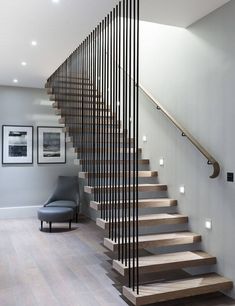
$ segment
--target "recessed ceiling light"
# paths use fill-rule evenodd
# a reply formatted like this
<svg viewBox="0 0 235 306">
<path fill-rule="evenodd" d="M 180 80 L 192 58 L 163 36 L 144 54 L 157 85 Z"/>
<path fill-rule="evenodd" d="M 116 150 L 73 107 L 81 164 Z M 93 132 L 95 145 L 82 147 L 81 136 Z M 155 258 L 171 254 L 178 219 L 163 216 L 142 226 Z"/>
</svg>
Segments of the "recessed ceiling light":
<svg viewBox="0 0 235 306">
<path fill-rule="evenodd" d="M 37 41 L 33 40 L 31 43 L 32 46 L 37 46 Z"/>
<path fill-rule="evenodd" d="M 27 63 L 23 61 L 21 64 L 22 66 L 26 66 L 27 64 Z"/>
<path fill-rule="evenodd" d="M 13 83 L 18 83 L 18 80 L 17 79 L 13 79 Z"/>
<path fill-rule="evenodd" d="M 52 0 L 53 3 L 58 3 L 60 1 L 58 0 Z"/>
</svg>

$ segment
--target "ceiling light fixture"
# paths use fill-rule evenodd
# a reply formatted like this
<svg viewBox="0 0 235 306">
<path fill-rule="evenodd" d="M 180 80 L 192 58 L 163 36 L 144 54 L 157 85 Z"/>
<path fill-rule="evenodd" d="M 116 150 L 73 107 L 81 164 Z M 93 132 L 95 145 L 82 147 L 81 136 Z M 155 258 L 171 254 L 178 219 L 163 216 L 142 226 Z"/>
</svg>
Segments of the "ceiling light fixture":
<svg viewBox="0 0 235 306">
<path fill-rule="evenodd" d="M 27 64 L 27 63 L 23 61 L 21 64 L 22 66 L 26 66 Z"/>
<path fill-rule="evenodd" d="M 58 3 L 60 1 L 58 0 L 52 0 L 53 3 Z"/>
<path fill-rule="evenodd" d="M 37 46 L 37 41 L 34 41 L 34 39 L 31 43 L 32 46 Z"/>
<path fill-rule="evenodd" d="M 18 80 L 17 79 L 13 79 L 13 83 L 18 83 Z"/>
</svg>

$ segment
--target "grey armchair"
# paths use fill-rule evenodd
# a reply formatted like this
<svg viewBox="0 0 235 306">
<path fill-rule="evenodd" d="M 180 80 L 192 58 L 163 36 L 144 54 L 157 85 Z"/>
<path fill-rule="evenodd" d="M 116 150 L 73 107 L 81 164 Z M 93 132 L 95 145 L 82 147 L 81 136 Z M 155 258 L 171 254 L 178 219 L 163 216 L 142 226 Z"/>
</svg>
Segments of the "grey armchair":
<svg viewBox="0 0 235 306">
<path fill-rule="evenodd" d="M 48 207 L 65 207 L 72 208 L 74 212 L 74 216 L 76 217 L 76 222 L 78 221 L 79 205 L 79 197 L 78 182 L 78 178 L 75 176 L 59 176 L 58 178 L 57 185 L 54 192 L 53 193 L 43 206 Z"/>
</svg>

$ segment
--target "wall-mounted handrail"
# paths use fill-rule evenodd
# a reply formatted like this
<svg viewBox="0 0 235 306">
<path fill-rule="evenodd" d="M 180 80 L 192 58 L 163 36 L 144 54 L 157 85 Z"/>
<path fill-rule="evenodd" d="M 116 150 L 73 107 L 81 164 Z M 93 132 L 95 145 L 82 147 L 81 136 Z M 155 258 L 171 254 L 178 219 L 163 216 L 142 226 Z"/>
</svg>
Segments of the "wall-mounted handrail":
<svg viewBox="0 0 235 306">
<path fill-rule="evenodd" d="M 160 111 L 180 130 L 182 134 L 182 136 L 187 137 L 190 142 L 206 157 L 208 161 L 207 164 L 212 165 L 213 167 L 213 172 L 210 178 L 217 178 L 220 172 L 220 165 L 205 148 L 176 120 L 158 101 L 154 96 L 150 93 L 140 84 L 139 83 L 139 87 L 144 94 L 149 98 L 156 108 Z"/>
<path fill-rule="evenodd" d="M 162 111 L 165 116 L 180 130 L 182 134 L 180 134 L 184 137 L 188 138 L 189 141 L 205 156 L 207 160 L 207 164 L 213 166 L 213 172 L 210 178 L 215 178 L 219 176 L 220 170 L 220 166 L 218 162 L 213 157 L 193 136 L 167 111 L 154 96 L 139 83 L 138 87 L 150 100 L 159 111 Z M 124 70 L 122 66 L 120 65 L 119 64 L 119 69 Z M 131 78 L 133 80 L 132 75 Z M 127 75 L 129 75 L 128 72 Z"/>
</svg>

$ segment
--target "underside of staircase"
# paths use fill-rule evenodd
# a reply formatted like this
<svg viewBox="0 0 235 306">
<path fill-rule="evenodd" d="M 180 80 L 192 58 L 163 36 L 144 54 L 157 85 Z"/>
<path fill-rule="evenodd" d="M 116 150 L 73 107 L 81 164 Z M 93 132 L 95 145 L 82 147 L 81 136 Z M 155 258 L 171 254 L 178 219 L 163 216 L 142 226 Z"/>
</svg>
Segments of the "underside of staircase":
<svg viewBox="0 0 235 306">
<path fill-rule="evenodd" d="M 188 227 L 189 217 L 177 211 L 177 199 L 168 198 L 167 184 L 161 183 L 156 170 L 150 170 L 150 160 L 141 158 L 142 149 L 138 148 L 138 163 L 139 167 L 138 174 L 138 200 L 139 216 L 138 220 L 139 232 L 138 242 L 139 254 L 138 265 L 140 277 L 140 284 L 138 293 L 127 286 L 123 286 L 123 295 L 135 305 L 144 305 L 220 291 L 230 290 L 233 285 L 231 281 L 215 273 L 202 273 L 204 265 L 207 272 L 209 266 L 216 265 L 216 258 L 202 250 L 200 244 L 202 238 L 200 234 L 189 231 Z M 84 191 L 95 198 L 90 200 L 90 208 L 96 211 L 98 215 L 102 208 L 107 211 L 111 210 L 114 204 L 112 201 L 100 201 L 95 197 L 97 193 L 106 195 L 115 192 L 123 193 L 122 187 L 117 188 L 116 184 L 104 185 L 96 185 L 97 181 L 101 182 L 111 173 L 97 171 L 97 167 L 106 164 L 111 164 L 118 161 L 109 159 L 101 160 L 93 160 L 92 155 L 94 150 L 92 144 L 94 140 L 91 122 L 94 123 L 94 115 L 89 97 L 91 96 L 97 105 L 95 112 L 95 117 L 98 118 L 105 113 L 106 132 L 109 133 L 109 128 L 120 130 L 120 146 L 112 148 L 120 155 L 129 150 L 130 156 L 136 154 L 132 138 L 127 138 L 128 148 L 123 149 L 122 138 L 126 132 L 122 128 L 123 124 L 103 101 L 101 94 L 94 90 L 91 82 L 85 79 L 67 77 L 59 79 L 55 82 L 49 81 L 46 86 L 57 115 L 60 116 L 59 122 L 65 124 L 64 131 L 68 133 L 77 154 L 75 164 L 79 165 L 84 169 L 84 165 L 90 164 L 89 171 L 83 171 L 79 173 L 80 179 L 88 180 L 94 184 L 85 186 Z M 125 240 L 112 239 L 107 233 L 110 226 L 121 227 L 124 222 L 129 222 L 128 226 L 132 226 L 133 220 L 124 218 L 114 219 L 112 223 L 104 217 L 97 217 L 96 225 L 104 230 L 104 247 L 113 252 L 118 252 L 118 244 L 125 247 Z M 125 278 L 131 272 L 136 259 L 131 258 L 130 262 L 126 260 L 113 260 L 113 269 Z M 200 272 L 194 269 L 195 275 L 189 273 L 183 278 L 164 279 L 163 272 L 167 273 L 171 271 L 200 267 Z M 86 152 L 90 158 L 83 159 L 83 148 L 79 145 L 84 137 L 90 145 Z M 84 95 L 80 96 L 78 88 L 85 83 L 87 101 L 85 107 L 83 103 Z M 77 124 L 75 119 L 79 116 L 81 108 L 83 108 L 83 124 Z M 103 152 L 104 148 L 102 141 L 95 147 L 97 151 Z M 125 188 L 132 193 L 133 189 L 132 181 Z M 120 197 L 117 210 L 125 204 Z M 125 169 L 119 173 L 121 178 L 126 176 Z M 66 85 L 66 90 L 61 89 L 60 81 Z M 133 241 L 131 237 L 129 244 L 131 249 Z M 100 123 L 97 118 L 96 126 Z M 130 169 L 128 175 L 132 176 Z M 142 276 L 145 276 L 142 284 Z M 160 272 L 161 278 L 157 277 Z M 108 142 L 108 138 L 104 141 Z"/>
</svg>

